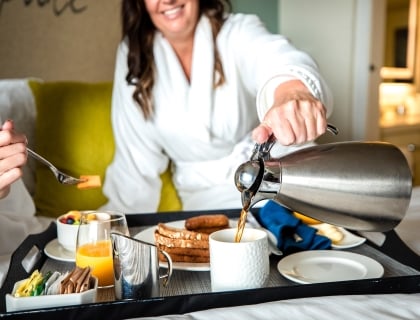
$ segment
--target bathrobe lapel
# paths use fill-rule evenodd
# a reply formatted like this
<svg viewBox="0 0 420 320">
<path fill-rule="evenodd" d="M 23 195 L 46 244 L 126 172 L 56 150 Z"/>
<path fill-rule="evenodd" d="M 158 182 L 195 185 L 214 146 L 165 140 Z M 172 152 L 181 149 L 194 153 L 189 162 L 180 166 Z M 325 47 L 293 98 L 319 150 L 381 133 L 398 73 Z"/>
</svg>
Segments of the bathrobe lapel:
<svg viewBox="0 0 420 320">
<path fill-rule="evenodd" d="M 194 136 L 199 139 L 205 141 L 209 141 L 211 137 L 211 127 L 213 96 L 213 69 L 214 63 L 212 34 L 210 24 L 206 17 L 202 17 L 197 26 L 195 35 L 191 76 L 191 85 L 188 81 L 183 71 L 180 63 L 168 41 L 158 32 L 155 38 L 154 49 L 154 53 L 158 75 L 154 91 L 154 101 L 157 112 L 161 111 L 171 105 L 177 110 L 178 116 L 187 117 L 181 123 L 187 123 L 190 128 L 189 132 L 194 132 Z M 173 106 L 174 102 L 178 105 Z"/>
</svg>

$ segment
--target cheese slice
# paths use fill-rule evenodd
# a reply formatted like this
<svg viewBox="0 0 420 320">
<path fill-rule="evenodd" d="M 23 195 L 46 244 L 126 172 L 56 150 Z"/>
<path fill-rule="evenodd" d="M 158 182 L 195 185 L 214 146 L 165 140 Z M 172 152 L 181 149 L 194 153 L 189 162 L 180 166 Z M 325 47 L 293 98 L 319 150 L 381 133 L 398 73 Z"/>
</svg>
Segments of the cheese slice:
<svg viewBox="0 0 420 320">
<path fill-rule="evenodd" d="M 80 189 L 88 189 L 97 188 L 101 187 L 101 179 L 99 175 L 82 175 L 81 174 L 80 179 L 84 179 L 86 181 L 77 184 L 77 188 Z"/>
</svg>

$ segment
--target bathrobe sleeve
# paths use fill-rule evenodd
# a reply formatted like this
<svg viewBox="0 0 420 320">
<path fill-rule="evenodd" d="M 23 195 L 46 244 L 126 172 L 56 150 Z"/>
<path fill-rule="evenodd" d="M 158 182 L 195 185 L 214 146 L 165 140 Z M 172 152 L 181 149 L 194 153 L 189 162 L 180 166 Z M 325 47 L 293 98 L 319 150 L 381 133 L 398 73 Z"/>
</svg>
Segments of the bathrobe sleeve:
<svg viewBox="0 0 420 320">
<path fill-rule="evenodd" d="M 285 36 L 269 33 L 259 18 L 254 15 L 232 14 L 223 30 L 228 35 L 220 37 L 219 47 L 228 47 L 236 51 L 235 55 L 237 68 L 242 74 L 242 78 L 247 88 L 252 92 L 256 92 L 257 97 L 256 102 L 260 121 L 273 103 L 274 91 L 279 84 L 290 79 L 299 79 L 305 84 L 313 95 L 325 105 L 327 112 L 327 116 L 331 115 L 333 102 L 332 95 L 326 83 L 320 74 L 317 64 L 307 53 L 297 49 Z"/>
</svg>

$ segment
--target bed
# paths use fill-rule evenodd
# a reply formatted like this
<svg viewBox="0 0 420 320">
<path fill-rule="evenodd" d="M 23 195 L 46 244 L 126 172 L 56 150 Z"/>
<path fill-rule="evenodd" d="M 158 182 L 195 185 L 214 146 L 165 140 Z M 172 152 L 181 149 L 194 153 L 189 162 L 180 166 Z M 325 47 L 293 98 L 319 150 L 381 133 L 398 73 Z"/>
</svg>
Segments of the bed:
<svg viewBox="0 0 420 320">
<path fill-rule="evenodd" d="M 211 309 L 179 315 L 167 315 L 156 318 L 140 318 L 145 319 L 189 320 L 220 319 L 232 320 L 255 319 L 311 319 L 315 320 L 336 319 L 379 319 L 383 320 L 390 319 L 420 319 L 420 292 L 411 294 L 389 294 L 367 295 L 349 295 L 329 296 L 284 300 L 259 304 L 225 308 Z M 420 186 L 413 189 L 409 208 L 405 217 L 395 230 L 399 236 L 416 254 L 420 256 Z M 377 233 L 363 233 L 367 238 L 381 246 L 385 241 L 385 235 Z M 419 264 L 416 269 L 420 269 Z"/>
</svg>

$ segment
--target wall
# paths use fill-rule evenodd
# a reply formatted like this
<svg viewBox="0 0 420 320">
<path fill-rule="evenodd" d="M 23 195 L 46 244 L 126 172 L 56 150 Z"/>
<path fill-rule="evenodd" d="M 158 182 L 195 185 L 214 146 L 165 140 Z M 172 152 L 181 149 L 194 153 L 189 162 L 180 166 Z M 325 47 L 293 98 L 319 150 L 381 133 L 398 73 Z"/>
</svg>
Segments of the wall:
<svg viewBox="0 0 420 320">
<path fill-rule="evenodd" d="M 351 125 L 349 121 L 351 117 L 351 94 L 352 86 L 351 75 L 353 43 L 353 23 L 355 11 L 354 1 L 337 1 L 285 0 L 281 0 L 280 13 L 280 31 L 290 38 L 296 46 L 311 54 L 316 60 L 324 77 L 330 86 L 334 97 L 335 109 L 330 122 L 339 127 L 341 137 L 350 137 Z"/>
<path fill-rule="evenodd" d="M 38 77 L 45 80 L 62 80 L 105 81 L 112 80 L 116 47 L 120 39 L 120 0 L 0 0 L 0 78 Z M 264 6 L 256 5 L 255 0 L 232 0 L 234 11 L 258 13 L 266 24 L 268 29 L 275 32 L 278 26 L 277 17 L 277 0 L 264 0 Z"/>
<path fill-rule="evenodd" d="M 231 0 L 233 12 L 237 12 L 257 14 L 265 24 L 268 30 L 274 33 L 277 33 L 279 29 L 278 18 L 278 0 L 263 0 L 263 2 L 259 1 L 251 0 Z"/>
<path fill-rule="evenodd" d="M 375 139 L 378 135 L 378 112 L 377 93 L 379 85 L 379 67 L 382 62 L 377 60 L 377 55 L 373 56 L 372 40 L 374 36 L 372 32 L 372 0 L 280 0 L 279 14 L 280 28 L 281 33 L 287 36 L 299 48 L 309 53 L 317 62 L 322 73 L 330 87 L 334 98 L 334 112 L 329 121 L 340 129 L 340 134 L 336 137 L 326 134 L 319 142 Z"/>
<path fill-rule="evenodd" d="M 116 47 L 120 38 L 120 0 L 0 0 L 0 78 L 38 77 L 47 80 L 66 80 L 107 81 L 112 80 Z"/>
</svg>

